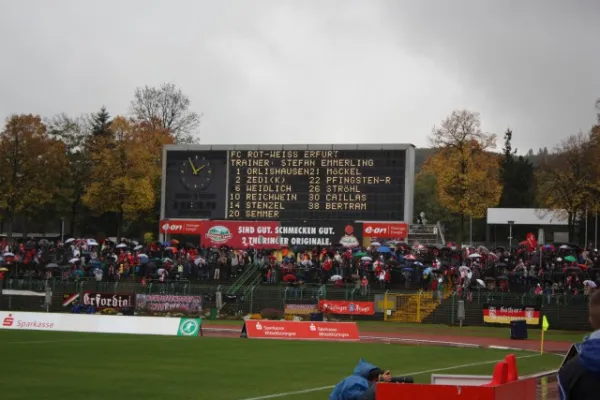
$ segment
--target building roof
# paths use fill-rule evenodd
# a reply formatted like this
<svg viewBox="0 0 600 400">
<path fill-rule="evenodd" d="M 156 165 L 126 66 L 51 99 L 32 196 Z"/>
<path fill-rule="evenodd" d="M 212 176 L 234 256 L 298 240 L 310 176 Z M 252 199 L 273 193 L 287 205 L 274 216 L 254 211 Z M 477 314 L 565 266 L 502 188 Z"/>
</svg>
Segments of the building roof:
<svg viewBox="0 0 600 400">
<path fill-rule="evenodd" d="M 568 226 L 568 215 L 565 209 L 556 209 L 518 208 L 487 208 L 487 223 L 497 225 L 508 225 L 510 220 L 515 225 L 549 225 Z"/>
</svg>

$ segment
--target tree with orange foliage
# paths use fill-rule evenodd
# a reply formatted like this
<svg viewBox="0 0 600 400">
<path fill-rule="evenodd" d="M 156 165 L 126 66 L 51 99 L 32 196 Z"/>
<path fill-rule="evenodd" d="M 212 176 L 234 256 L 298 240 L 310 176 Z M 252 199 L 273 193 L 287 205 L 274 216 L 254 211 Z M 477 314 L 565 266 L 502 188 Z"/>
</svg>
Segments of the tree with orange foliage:
<svg viewBox="0 0 600 400">
<path fill-rule="evenodd" d="M 4 128 L 0 133 L 0 193 L 0 206 L 3 212 L 4 219 L 7 223 L 7 232 L 10 239 L 12 235 L 12 226 L 15 215 L 20 214 L 30 215 L 53 200 L 60 189 L 59 181 L 67 171 L 68 165 L 65 146 L 60 140 L 53 138 L 48 134 L 47 129 L 39 116 L 29 115 L 14 115 L 8 119 Z"/>
<path fill-rule="evenodd" d="M 488 151 L 495 147 L 496 136 L 482 132 L 479 114 L 464 110 L 454 112 L 444 120 L 439 128 L 434 128 L 430 140 L 437 152 L 426 161 L 420 173 L 433 175 L 436 179 L 436 194 L 439 202 L 452 212 L 458 214 L 460 218 L 460 228 L 457 238 L 458 244 L 462 243 L 466 215 L 480 219 L 485 215 L 487 208 L 495 206 L 499 203 L 502 192 L 502 186 L 500 180 L 500 157 Z"/>
<path fill-rule="evenodd" d="M 172 138 L 167 130 L 154 128 L 149 124 L 142 122 L 136 122 L 119 116 L 112 121 L 109 134 L 95 138 L 95 149 L 91 156 L 93 163 L 90 180 L 83 197 L 84 203 L 93 210 L 99 212 L 114 212 L 118 215 L 117 238 L 121 239 L 125 221 L 133 221 L 142 214 L 151 211 L 155 205 L 158 187 L 156 183 L 160 180 L 161 169 L 162 145 L 172 143 Z"/>
</svg>

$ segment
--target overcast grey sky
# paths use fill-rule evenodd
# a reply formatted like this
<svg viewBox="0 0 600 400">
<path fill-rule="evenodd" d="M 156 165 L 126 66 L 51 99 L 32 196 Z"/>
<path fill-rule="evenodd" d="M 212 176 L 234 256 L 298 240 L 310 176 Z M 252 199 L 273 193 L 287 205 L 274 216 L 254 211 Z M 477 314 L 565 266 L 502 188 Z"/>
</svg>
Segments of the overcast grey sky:
<svg viewBox="0 0 600 400">
<path fill-rule="evenodd" d="M 127 113 L 135 87 L 172 82 L 190 96 L 194 110 L 205 115 L 199 132 L 203 143 L 300 143 L 407 142 L 424 147 L 432 127 L 457 107 L 480 111 L 485 130 L 501 134 L 508 126 L 514 130 L 514 145 L 522 151 L 553 145 L 569 134 L 589 129 L 595 120 L 594 102 L 600 95 L 600 0 L 519 0 L 387 1 L 281 0 L 172 0 L 168 1 L 0 0 L 0 119 L 14 113 L 37 113 L 47 116 L 64 111 L 72 116 L 97 110 L 104 104 L 112 114 Z"/>
</svg>

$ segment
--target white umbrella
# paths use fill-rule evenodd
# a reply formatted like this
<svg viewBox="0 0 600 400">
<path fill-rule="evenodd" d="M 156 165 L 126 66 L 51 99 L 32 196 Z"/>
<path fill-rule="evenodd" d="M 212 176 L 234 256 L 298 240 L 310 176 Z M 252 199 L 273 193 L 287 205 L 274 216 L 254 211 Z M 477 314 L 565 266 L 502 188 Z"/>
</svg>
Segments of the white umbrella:
<svg viewBox="0 0 600 400">
<path fill-rule="evenodd" d="M 471 272 L 471 269 L 469 267 L 465 266 L 460 266 L 459 268 L 459 272 L 463 272 L 463 270 L 466 274 L 467 273 Z"/>
<path fill-rule="evenodd" d="M 416 261 L 411 264 L 414 266 L 423 266 L 423 264 L 421 262 L 417 261 Z"/>
<path fill-rule="evenodd" d="M 477 283 L 483 287 L 487 287 L 486 286 L 484 281 L 480 279 L 476 279 Z"/>
<path fill-rule="evenodd" d="M 160 268 L 157 270 L 157 274 L 161 275 L 163 274 L 167 274 L 167 272 L 164 268 Z"/>
<path fill-rule="evenodd" d="M 470 255 L 467 257 L 471 259 L 476 258 L 481 258 L 481 255 L 477 253 L 474 253 Z"/>
<path fill-rule="evenodd" d="M 560 249 L 571 249 L 571 247 L 567 245 L 562 245 L 561 244 Z"/>
<path fill-rule="evenodd" d="M 367 256 L 365 256 L 361 258 L 361 261 L 372 261 L 372 258 Z"/>
<path fill-rule="evenodd" d="M 69 263 L 74 264 L 72 263 L 77 263 L 81 261 L 79 258 L 73 258 L 69 260 Z"/>
<path fill-rule="evenodd" d="M 585 280 L 583 283 L 584 285 L 589 287 L 592 288 L 596 288 L 597 286 L 597 284 L 593 281 L 589 280 Z"/>
<path fill-rule="evenodd" d="M 301 261 L 301 264 L 305 266 L 310 266 L 312 265 L 312 261 L 307 259 Z"/>
<path fill-rule="evenodd" d="M 194 260 L 194 264 L 198 266 L 205 263 L 205 260 L 201 257 L 199 257 Z"/>
<path fill-rule="evenodd" d="M 68 244 L 74 242 L 75 240 L 74 238 L 70 238 L 66 240 L 65 243 L 66 244 Z"/>
<path fill-rule="evenodd" d="M 341 280 L 343 279 L 341 275 L 333 275 L 330 279 L 330 281 L 334 281 Z"/>
<path fill-rule="evenodd" d="M 7 252 L 3 254 L 3 257 L 14 257 L 14 254 L 11 252 Z"/>
<path fill-rule="evenodd" d="M 371 246 L 374 246 L 377 247 L 382 245 L 378 242 L 373 242 L 372 241 Z"/>
<path fill-rule="evenodd" d="M 94 239 L 88 239 L 87 242 L 88 245 L 91 246 L 99 246 L 99 243 Z"/>
<path fill-rule="evenodd" d="M 142 253 L 138 255 L 138 258 L 149 258 L 148 255 L 147 255 L 143 253 Z"/>
<path fill-rule="evenodd" d="M 118 248 L 127 248 L 127 245 L 123 243 L 119 244 L 115 247 Z"/>
<path fill-rule="evenodd" d="M 141 249 L 144 247 L 141 245 L 137 245 L 134 247 L 134 251 L 136 251 Z"/>
</svg>

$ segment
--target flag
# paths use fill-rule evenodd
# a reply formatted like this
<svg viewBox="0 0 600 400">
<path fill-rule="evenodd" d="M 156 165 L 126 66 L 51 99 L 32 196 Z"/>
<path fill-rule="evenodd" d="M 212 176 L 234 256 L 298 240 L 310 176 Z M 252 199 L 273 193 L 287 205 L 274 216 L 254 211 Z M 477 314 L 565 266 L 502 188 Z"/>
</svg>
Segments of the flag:
<svg viewBox="0 0 600 400">
<path fill-rule="evenodd" d="M 550 326 L 548 321 L 545 315 L 543 317 L 542 327 L 543 331 L 547 331 Z"/>
</svg>

